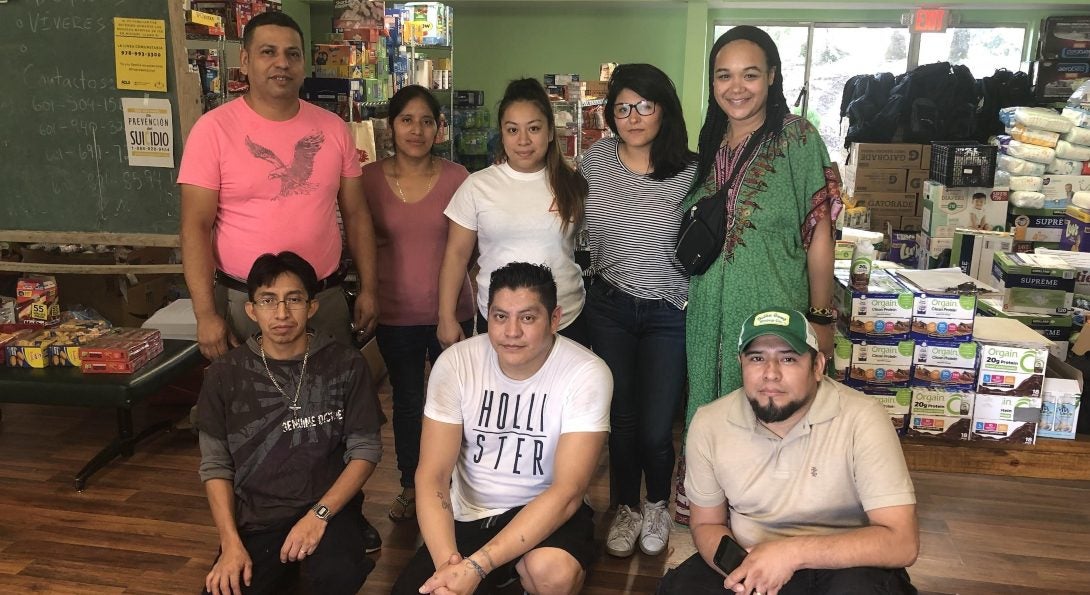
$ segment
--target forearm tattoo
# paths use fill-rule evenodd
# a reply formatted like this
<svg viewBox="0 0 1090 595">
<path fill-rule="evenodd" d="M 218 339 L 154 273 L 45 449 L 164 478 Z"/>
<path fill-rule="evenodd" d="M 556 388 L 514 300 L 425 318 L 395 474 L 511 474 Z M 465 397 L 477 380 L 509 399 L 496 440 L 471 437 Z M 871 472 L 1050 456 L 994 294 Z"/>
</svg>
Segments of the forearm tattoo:
<svg viewBox="0 0 1090 595">
<path fill-rule="evenodd" d="M 444 510 L 451 510 L 451 505 L 448 498 L 447 499 L 442 491 L 437 491 L 436 494 L 437 498 L 440 500 L 441 508 Z"/>
</svg>

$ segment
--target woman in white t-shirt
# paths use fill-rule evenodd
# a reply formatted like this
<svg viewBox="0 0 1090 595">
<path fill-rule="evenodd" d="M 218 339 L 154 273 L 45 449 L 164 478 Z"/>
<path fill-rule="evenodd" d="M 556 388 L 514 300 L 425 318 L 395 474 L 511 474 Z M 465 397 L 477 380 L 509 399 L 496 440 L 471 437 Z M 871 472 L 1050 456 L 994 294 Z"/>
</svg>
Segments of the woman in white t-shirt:
<svg viewBox="0 0 1090 595">
<path fill-rule="evenodd" d="M 445 212 L 451 223 L 444 257 L 439 276 L 439 305 L 437 337 L 444 347 L 466 338 L 455 313 L 459 288 L 475 244 L 479 249 L 477 282 L 478 332 L 482 331 L 486 323 L 489 280 L 493 270 L 515 261 L 547 265 L 551 270 L 558 288 L 558 303 L 562 309 L 560 334 L 589 346 L 589 334 L 580 316 L 585 298 L 581 269 L 574 259 L 574 242 L 588 189 L 586 181 L 564 162 L 556 136 L 554 115 L 545 89 L 536 79 L 519 79 L 509 84 L 499 105 L 498 118 L 502 141 L 502 150 L 495 165 L 470 175 L 455 194 Z"/>
</svg>

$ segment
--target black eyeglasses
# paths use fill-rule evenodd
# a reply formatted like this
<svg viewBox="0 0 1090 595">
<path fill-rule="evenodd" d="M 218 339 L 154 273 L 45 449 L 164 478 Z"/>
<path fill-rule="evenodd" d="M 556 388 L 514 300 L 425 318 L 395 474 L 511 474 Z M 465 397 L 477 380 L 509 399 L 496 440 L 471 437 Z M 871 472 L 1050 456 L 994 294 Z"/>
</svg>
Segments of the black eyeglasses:
<svg viewBox="0 0 1090 595">
<path fill-rule="evenodd" d="M 300 296 L 290 296 L 284 299 L 279 300 L 271 296 L 264 296 L 256 298 L 253 303 L 255 308 L 263 310 L 276 310 L 282 302 L 288 310 L 297 310 L 305 308 L 309 302 L 307 298 Z"/>
<path fill-rule="evenodd" d="M 633 109 L 641 116 L 649 116 L 655 113 L 656 107 L 656 103 L 652 101 L 643 100 L 636 103 L 616 103 L 613 109 L 615 117 L 622 119 L 629 117 Z"/>
</svg>

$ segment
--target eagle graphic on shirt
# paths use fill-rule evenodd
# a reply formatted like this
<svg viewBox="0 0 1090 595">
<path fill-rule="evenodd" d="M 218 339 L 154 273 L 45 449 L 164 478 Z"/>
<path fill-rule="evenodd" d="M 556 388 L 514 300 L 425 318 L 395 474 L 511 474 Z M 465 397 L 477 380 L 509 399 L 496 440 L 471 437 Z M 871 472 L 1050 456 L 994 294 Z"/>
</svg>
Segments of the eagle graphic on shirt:
<svg viewBox="0 0 1090 595">
<path fill-rule="evenodd" d="M 290 164 L 286 164 L 271 150 L 252 141 L 248 135 L 245 139 L 246 146 L 253 156 L 273 164 L 274 168 L 269 174 L 269 179 L 280 179 L 280 191 L 277 198 L 295 195 L 300 195 L 309 193 L 316 189 L 316 185 L 309 182 L 313 171 L 315 157 L 324 143 L 324 135 L 320 130 L 300 139 L 295 145 L 293 158 Z"/>
</svg>

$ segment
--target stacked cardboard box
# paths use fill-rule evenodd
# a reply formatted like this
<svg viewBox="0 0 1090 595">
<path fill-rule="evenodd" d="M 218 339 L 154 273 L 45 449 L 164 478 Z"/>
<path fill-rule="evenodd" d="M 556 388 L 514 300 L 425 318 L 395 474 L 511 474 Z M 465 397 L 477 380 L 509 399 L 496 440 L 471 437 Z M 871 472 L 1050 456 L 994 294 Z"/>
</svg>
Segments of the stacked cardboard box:
<svg viewBox="0 0 1090 595">
<path fill-rule="evenodd" d="M 1008 192 L 1004 189 L 977 187 L 948 187 L 930 179 L 923 184 L 925 189 L 921 201 L 922 230 L 920 244 L 927 247 L 926 257 L 921 257 L 920 268 L 937 268 L 951 265 L 945 251 L 953 248 L 953 239 L 958 228 L 976 230 L 1005 231 L 1008 207 Z"/>
<path fill-rule="evenodd" d="M 846 204 L 852 209 L 865 208 L 870 212 L 870 229 L 887 233 L 897 230 L 918 230 L 920 226 L 919 199 L 923 180 L 930 162 L 930 146 L 913 144 L 877 143 L 853 143 L 850 148 L 847 162 L 841 172 Z"/>
<path fill-rule="evenodd" d="M 1042 398 L 1050 341 L 1017 320 L 1009 318 L 983 317 L 977 323 L 976 339 L 980 347 L 980 361 L 970 440 L 1023 444 L 1032 444 L 1036 442 L 1037 428 L 1041 415 Z"/>
<path fill-rule="evenodd" d="M 1061 258 L 1047 254 L 1029 254 L 996 252 L 993 257 L 991 284 L 999 290 L 1002 306 L 1005 311 L 1047 315 L 1068 313 L 1071 309 L 1075 284 L 1075 269 Z"/>
</svg>

